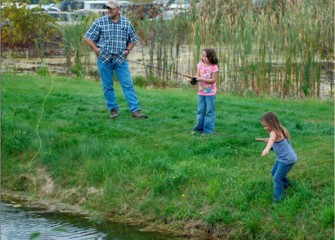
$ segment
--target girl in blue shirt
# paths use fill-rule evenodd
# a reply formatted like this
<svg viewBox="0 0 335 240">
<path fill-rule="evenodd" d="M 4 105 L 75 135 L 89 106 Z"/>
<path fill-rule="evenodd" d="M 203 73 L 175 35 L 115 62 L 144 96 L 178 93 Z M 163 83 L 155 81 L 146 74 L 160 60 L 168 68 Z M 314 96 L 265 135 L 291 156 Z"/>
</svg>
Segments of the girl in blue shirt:
<svg viewBox="0 0 335 240">
<path fill-rule="evenodd" d="M 263 157 L 267 156 L 270 150 L 273 149 L 277 156 L 276 162 L 272 168 L 272 173 L 274 184 L 274 202 L 277 202 L 283 199 L 284 195 L 284 188 L 290 187 L 290 182 L 287 175 L 294 165 L 297 160 L 297 156 L 294 150 L 289 141 L 290 139 L 290 135 L 286 128 L 282 126 L 280 122 L 275 113 L 271 112 L 268 112 L 263 115 L 261 119 L 261 123 L 265 130 L 269 132 L 270 137 L 262 140 L 268 143 L 267 144 L 261 155 Z"/>
</svg>

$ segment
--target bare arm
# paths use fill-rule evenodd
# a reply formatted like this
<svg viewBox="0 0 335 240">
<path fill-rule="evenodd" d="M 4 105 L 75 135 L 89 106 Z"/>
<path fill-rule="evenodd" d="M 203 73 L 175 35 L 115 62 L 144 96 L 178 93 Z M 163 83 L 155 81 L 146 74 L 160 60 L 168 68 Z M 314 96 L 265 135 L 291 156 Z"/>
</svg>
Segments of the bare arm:
<svg viewBox="0 0 335 240">
<path fill-rule="evenodd" d="M 212 84 L 216 82 L 218 77 L 218 72 L 215 72 L 213 73 L 211 78 L 208 78 L 200 77 L 200 74 L 197 72 L 197 76 L 199 74 L 199 76 L 197 78 L 198 81 L 207 83 Z"/>
<path fill-rule="evenodd" d="M 261 141 L 268 142 L 269 138 L 255 138 L 256 141 Z"/>
<path fill-rule="evenodd" d="M 200 77 L 200 73 L 198 68 L 196 74 L 197 75 L 192 76 L 184 75 L 182 75 L 190 79 L 187 80 L 190 82 L 192 81 L 192 78 L 194 78 L 198 79 Z"/>
<path fill-rule="evenodd" d="M 198 79 L 200 77 L 200 73 L 198 68 L 196 74 L 194 77 Z M 192 78 L 192 77 L 191 76 L 191 78 Z"/>
<path fill-rule="evenodd" d="M 264 157 L 267 156 L 267 155 L 272 147 L 276 139 L 276 133 L 273 131 L 271 131 L 270 134 L 270 138 L 268 140 L 267 146 L 266 146 L 261 155 L 262 156 Z"/>
<path fill-rule="evenodd" d="M 84 40 L 90 48 L 94 51 L 96 55 L 99 55 L 100 53 L 100 49 L 96 46 L 95 42 L 90 39 L 84 37 Z"/>
<path fill-rule="evenodd" d="M 131 52 L 135 45 L 134 43 L 128 43 L 127 47 L 126 48 L 128 51 L 127 55 L 128 54 Z"/>
</svg>

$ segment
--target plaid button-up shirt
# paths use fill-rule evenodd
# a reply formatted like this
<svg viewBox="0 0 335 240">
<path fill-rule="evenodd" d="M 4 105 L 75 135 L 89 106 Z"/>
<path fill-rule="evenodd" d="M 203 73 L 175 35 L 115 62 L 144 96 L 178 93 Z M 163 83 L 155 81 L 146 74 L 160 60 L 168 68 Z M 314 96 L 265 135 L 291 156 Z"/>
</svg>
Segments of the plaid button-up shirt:
<svg viewBox="0 0 335 240">
<path fill-rule="evenodd" d="M 133 43 L 137 42 L 138 38 L 134 29 L 130 21 L 126 18 L 120 15 L 118 22 L 113 22 L 108 16 L 104 16 L 97 19 L 88 30 L 85 35 L 85 37 L 95 42 L 100 51 L 99 57 L 105 64 L 112 59 L 120 64 L 126 59 L 125 50 L 128 43 Z"/>
</svg>

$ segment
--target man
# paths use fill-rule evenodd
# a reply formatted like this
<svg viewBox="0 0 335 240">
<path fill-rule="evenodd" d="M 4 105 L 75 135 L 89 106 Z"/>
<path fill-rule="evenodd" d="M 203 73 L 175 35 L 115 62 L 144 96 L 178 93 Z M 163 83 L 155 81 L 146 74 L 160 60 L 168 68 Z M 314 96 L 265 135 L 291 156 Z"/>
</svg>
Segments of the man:
<svg viewBox="0 0 335 240">
<path fill-rule="evenodd" d="M 130 21 L 126 18 L 120 15 L 120 4 L 115 0 L 110 0 L 106 3 L 107 15 L 97 19 L 88 30 L 84 36 L 84 40 L 95 53 L 98 59 L 98 64 L 97 62 L 107 107 L 110 111 L 110 118 L 117 118 L 119 115 L 118 107 L 116 100 L 114 89 L 113 73 L 115 72 L 127 101 L 130 110 L 134 118 L 147 118 L 147 115 L 141 113 L 138 99 L 133 85 L 132 78 L 126 58 L 127 55 L 129 55 L 138 39 L 135 31 Z"/>
</svg>

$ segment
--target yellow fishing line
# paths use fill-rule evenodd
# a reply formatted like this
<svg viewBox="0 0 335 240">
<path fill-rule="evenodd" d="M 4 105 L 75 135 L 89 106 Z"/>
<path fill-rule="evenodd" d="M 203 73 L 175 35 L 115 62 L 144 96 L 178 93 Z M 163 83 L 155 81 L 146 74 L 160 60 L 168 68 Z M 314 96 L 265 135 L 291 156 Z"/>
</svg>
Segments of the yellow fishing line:
<svg viewBox="0 0 335 240">
<path fill-rule="evenodd" d="M 49 90 L 44 98 L 41 108 L 40 115 L 37 123 L 36 130 L 37 135 L 39 143 L 39 147 L 37 152 L 36 153 L 32 158 L 29 163 L 28 170 L 29 168 L 29 172 L 32 177 L 33 182 L 34 186 L 34 191 L 31 197 L 28 201 L 28 206 L 31 201 L 35 196 L 37 192 L 37 188 L 36 179 L 32 171 L 31 167 L 34 162 L 36 158 L 39 154 L 41 149 L 42 143 L 42 141 L 39 133 L 39 129 L 42 117 L 44 111 L 45 103 L 48 97 L 52 91 L 53 89 L 54 84 L 54 80 L 52 76 L 51 77 L 51 85 Z"/>
</svg>

